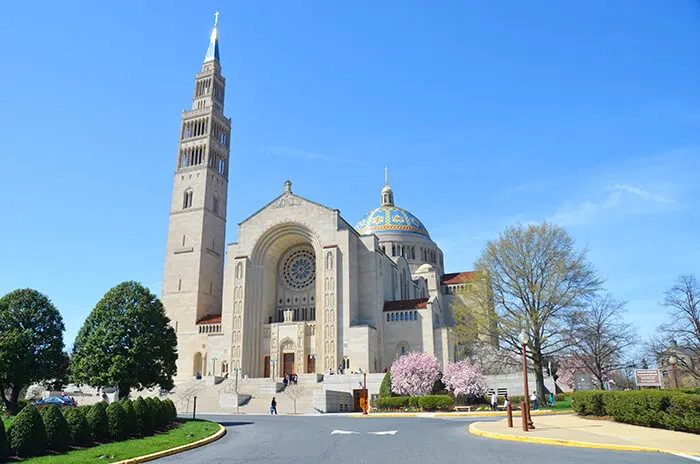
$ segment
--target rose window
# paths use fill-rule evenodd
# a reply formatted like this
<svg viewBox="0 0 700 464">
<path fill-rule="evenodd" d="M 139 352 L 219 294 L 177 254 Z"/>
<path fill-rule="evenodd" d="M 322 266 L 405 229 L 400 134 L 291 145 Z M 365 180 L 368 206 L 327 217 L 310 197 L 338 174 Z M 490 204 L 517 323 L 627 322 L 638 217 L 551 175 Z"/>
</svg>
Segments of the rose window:
<svg viewBox="0 0 700 464">
<path fill-rule="evenodd" d="M 295 290 L 304 290 L 310 287 L 315 281 L 315 261 L 313 253 L 307 250 L 297 250 L 289 255 L 284 263 L 282 271 L 283 277 L 286 285 Z"/>
</svg>

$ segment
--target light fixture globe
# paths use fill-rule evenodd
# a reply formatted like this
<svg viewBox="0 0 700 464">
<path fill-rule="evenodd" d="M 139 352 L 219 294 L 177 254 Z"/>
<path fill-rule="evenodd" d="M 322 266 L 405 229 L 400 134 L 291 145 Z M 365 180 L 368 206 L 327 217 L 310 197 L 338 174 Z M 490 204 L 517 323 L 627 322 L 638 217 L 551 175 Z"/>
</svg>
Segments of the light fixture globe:
<svg viewBox="0 0 700 464">
<path fill-rule="evenodd" d="M 522 345 L 527 345 L 527 344 L 529 341 L 529 336 L 524 328 L 523 328 L 518 336 L 518 338 Z"/>
<path fill-rule="evenodd" d="M 672 356 L 668 359 L 668 362 L 672 365 L 673 365 L 677 364 L 677 360 L 676 357 Z"/>
</svg>

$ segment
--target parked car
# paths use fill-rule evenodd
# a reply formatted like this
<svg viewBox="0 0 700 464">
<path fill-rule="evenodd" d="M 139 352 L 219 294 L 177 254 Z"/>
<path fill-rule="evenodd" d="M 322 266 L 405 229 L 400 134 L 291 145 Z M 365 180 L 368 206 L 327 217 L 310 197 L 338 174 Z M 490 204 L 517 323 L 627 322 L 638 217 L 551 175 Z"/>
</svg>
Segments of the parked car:
<svg viewBox="0 0 700 464">
<path fill-rule="evenodd" d="M 77 406 L 75 400 L 69 397 L 63 396 L 52 396 L 36 402 L 35 401 L 34 405 L 41 408 L 42 407 L 50 405 L 55 405 L 63 407 L 64 406 L 72 407 Z"/>
</svg>

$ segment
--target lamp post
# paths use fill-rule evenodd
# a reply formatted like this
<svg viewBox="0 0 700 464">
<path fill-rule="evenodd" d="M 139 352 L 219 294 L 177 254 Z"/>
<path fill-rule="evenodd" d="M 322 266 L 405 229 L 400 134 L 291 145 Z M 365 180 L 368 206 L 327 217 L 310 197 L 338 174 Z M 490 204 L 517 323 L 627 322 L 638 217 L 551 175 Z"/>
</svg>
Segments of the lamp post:
<svg viewBox="0 0 700 464">
<path fill-rule="evenodd" d="M 368 413 L 368 401 L 367 380 L 367 373 L 365 369 L 363 372 L 363 400 L 364 398 L 363 407 L 363 415 L 367 415 Z"/>
<path fill-rule="evenodd" d="M 529 394 L 527 370 L 526 351 L 527 344 L 529 341 L 529 336 L 524 328 L 523 328 L 518 336 L 518 338 L 521 344 L 522 350 L 523 378 L 524 386 L 524 403 L 525 407 L 522 413 L 524 417 L 523 426 L 524 431 L 535 429 L 530 413 Z"/>
<path fill-rule="evenodd" d="M 237 367 L 233 368 L 235 372 L 235 385 L 236 401 L 237 405 L 236 410 L 236 414 L 239 414 L 239 400 L 238 383 L 239 371 L 241 371 L 241 368 Z"/>
<path fill-rule="evenodd" d="M 275 374 L 276 366 L 278 361 L 276 359 L 274 360 L 271 359 L 270 362 L 271 370 L 272 376 L 271 374 L 272 382 L 276 381 L 275 380 Z"/>
<path fill-rule="evenodd" d="M 676 357 L 675 356 L 671 356 L 668 360 L 668 361 L 671 365 L 672 370 L 672 374 L 674 381 L 675 388 L 678 388 L 678 381 L 677 376 L 676 365 L 678 361 Z"/>
</svg>

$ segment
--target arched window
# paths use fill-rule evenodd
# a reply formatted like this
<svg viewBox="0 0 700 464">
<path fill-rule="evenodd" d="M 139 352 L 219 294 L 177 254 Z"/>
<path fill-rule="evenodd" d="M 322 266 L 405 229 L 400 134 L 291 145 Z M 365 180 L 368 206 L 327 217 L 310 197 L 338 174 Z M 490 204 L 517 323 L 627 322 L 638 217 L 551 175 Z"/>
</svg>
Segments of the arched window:
<svg viewBox="0 0 700 464">
<path fill-rule="evenodd" d="M 183 209 L 190 208 L 192 205 L 193 197 L 193 193 L 190 189 L 184 193 L 183 200 Z"/>
<path fill-rule="evenodd" d="M 220 213 L 219 212 L 219 198 L 216 196 L 214 196 L 213 199 L 213 212 L 216 214 Z"/>
<path fill-rule="evenodd" d="M 392 313 L 391 316 L 391 321 L 395 321 L 395 313 Z"/>
<path fill-rule="evenodd" d="M 418 312 L 416 311 L 414 311 L 414 320 L 417 320 L 418 318 Z"/>
<path fill-rule="evenodd" d="M 400 320 L 403 321 L 404 319 L 404 314 L 402 311 L 400 314 Z"/>
<path fill-rule="evenodd" d="M 401 347 L 401 355 L 404 356 L 407 354 L 407 350 L 405 345 Z"/>
<path fill-rule="evenodd" d="M 387 321 L 390 321 L 390 315 L 388 312 L 386 317 L 387 319 Z"/>
</svg>

